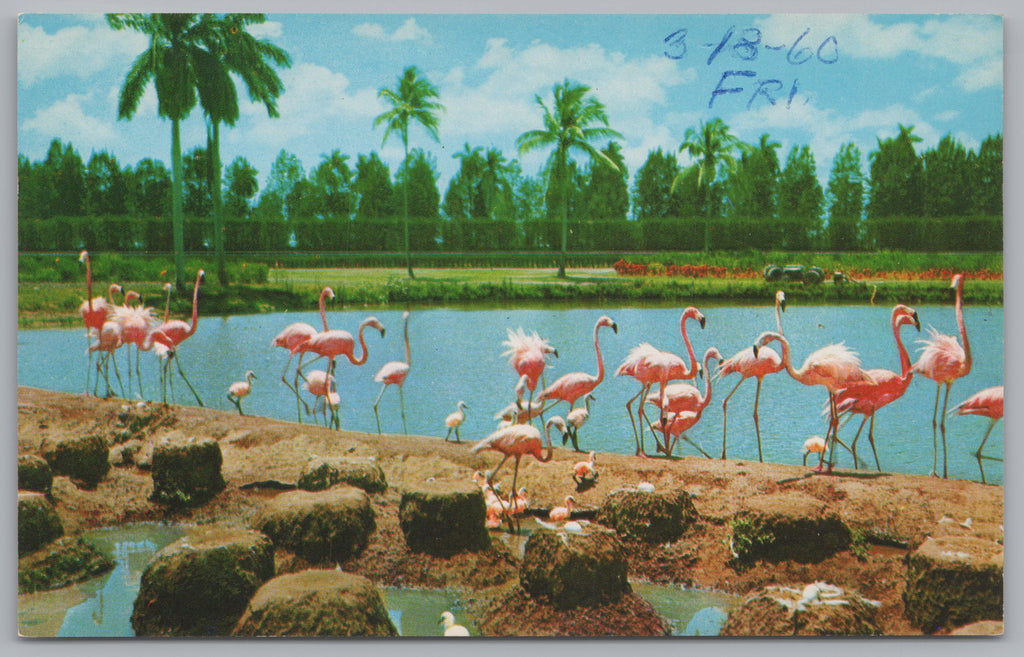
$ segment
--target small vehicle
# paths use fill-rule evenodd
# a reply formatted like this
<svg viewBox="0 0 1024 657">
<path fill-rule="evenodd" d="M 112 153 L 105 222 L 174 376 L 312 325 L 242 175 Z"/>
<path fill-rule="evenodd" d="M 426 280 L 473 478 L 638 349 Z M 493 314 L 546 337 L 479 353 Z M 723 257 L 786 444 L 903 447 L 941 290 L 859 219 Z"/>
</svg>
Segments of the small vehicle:
<svg viewBox="0 0 1024 657">
<path fill-rule="evenodd" d="M 766 281 L 773 282 L 789 281 L 796 282 L 802 282 L 814 285 L 821 283 L 825 277 L 825 271 L 819 267 L 815 266 L 806 267 L 798 264 L 791 264 L 783 266 L 769 264 L 764 268 L 763 275 Z"/>
</svg>

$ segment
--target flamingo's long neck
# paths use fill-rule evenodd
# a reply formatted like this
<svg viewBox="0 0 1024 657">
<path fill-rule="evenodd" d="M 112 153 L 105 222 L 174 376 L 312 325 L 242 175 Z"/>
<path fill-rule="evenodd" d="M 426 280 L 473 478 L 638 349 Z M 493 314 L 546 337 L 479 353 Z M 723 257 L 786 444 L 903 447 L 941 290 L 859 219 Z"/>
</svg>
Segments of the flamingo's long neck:
<svg viewBox="0 0 1024 657">
<path fill-rule="evenodd" d="M 781 356 L 783 364 L 790 376 L 798 381 L 803 382 L 803 378 L 804 372 L 795 369 L 792 364 L 790 346 L 787 339 L 780 334 L 776 339 L 779 343 L 781 351 Z"/>
<path fill-rule="evenodd" d="M 92 296 L 92 292 L 91 269 L 89 256 L 85 254 L 85 261 L 87 277 L 87 296 L 88 310 L 93 313 Z"/>
<path fill-rule="evenodd" d="M 681 321 L 680 326 L 681 333 L 685 344 L 690 363 L 688 372 L 687 374 L 688 378 L 694 376 L 698 365 L 697 359 L 686 329 L 686 322 L 687 316 L 684 316 Z"/>
<path fill-rule="evenodd" d="M 364 321 L 359 327 L 358 334 L 359 342 L 362 353 L 358 359 L 350 359 L 351 363 L 358 366 L 364 364 L 368 358 L 368 352 L 366 346 L 364 334 L 365 328 L 367 327 L 368 323 Z"/>
<path fill-rule="evenodd" d="M 196 332 L 198 321 L 198 292 L 202 276 L 201 272 L 197 277 L 194 289 L 192 307 L 191 322 L 189 330 L 185 337 L 190 336 Z"/>
<path fill-rule="evenodd" d="M 167 296 L 165 308 L 165 314 L 162 322 L 166 323 L 169 319 L 169 311 L 171 292 L 172 288 L 168 288 L 167 292 Z"/>
<path fill-rule="evenodd" d="M 601 324 L 596 324 L 594 330 L 594 343 L 597 361 L 598 371 L 596 382 L 599 384 L 604 379 L 604 369 L 603 360 L 599 345 L 598 334 Z"/>
<path fill-rule="evenodd" d="M 775 316 L 777 324 L 777 330 L 780 335 L 784 335 L 781 323 L 781 304 L 777 298 L 775 306 Z"/>
<path fill-rule="evenodd" d="M 404 337 L 405 359 L 406 364 L 411 366 L 411 356 L 409 338 L 408 332 L 409 322 L 409 318 L 406 316 L 404 326 Z"/>
<path fill-rule="evenodd" d="M 329 330 L 325 311 L 325 305 L 327 294 L 327 289 L 325 288 L 321 293 L 319 302 L 319 306 L 320 314 L 325 332 Z"/>
<path fill-rule="evenodd" d="M 537 459 L 542 462 L 547 462 L 551 460 L 553 456 L 553 450 L 554 448 L 550 436 L 550 429 L 551 423 L 549 422 L 544 426 L 545 431 L 544 431 L 546 455 L 542 458 Z"/>
<path fill-rule="evenodd" d="M 966 358 L 961 376 L 967 375 L 970 371 L 972 364 L 972 359 L 970 347 L 963 316 L 963 303 L 962 299 L 963 293 L 963 279 L 961 278 L 958 284 L 957 289 L 955 307 L 956 318 L 959 331 Z"/>
<path fill-rule="evenodd" d="M 711 397 L 711 380 L 712 376 L 710 375 L 709 364 L 710 360 L 713 356 L 710 354 L 705 354 L 704 362 L 705 382 L 705 388 L 703 401 L 701 403 L 699 409 L 700 413 L 710 403 Z"/>
<path fill-rule="evenodd" d="M 911 368 L 910 358 L 904 344 L 901 339 L 900 332 L 901 323 L 897 322 L 897 316 L 893 317 L 892 328 L 898 351 L 900 361 L 901 373 L 901 378 L 907 378 Z"/>
</svg>

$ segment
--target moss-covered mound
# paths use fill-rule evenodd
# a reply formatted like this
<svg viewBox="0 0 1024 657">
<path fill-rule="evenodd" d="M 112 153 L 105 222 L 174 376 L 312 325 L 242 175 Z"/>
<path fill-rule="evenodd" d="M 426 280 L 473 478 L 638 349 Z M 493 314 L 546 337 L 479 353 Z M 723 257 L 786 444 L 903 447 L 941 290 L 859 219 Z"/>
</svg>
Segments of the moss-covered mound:
<svg viewBox="0 0 1024 657">
<path fill-rule="evenodd" d="M 226 484 L 221 473 L 223 458 L 219 443 L 212 439 L 186 439 L 180 436 L 166 440 L 155 446 L 153 450 L 151 464 L 153 483 L 152 501 L 174 507 L 191 506 L 202 504 L 224 489 Z"/>
<path fill-rule="evenodd" d="M 254 527 L 269 536 L 275 545 L 290 551 L 313 564 L 330 564 L 343 563 L 362 552 L 368 544 L 370 535 L 376 528 L 375 515 L 367 495 L 362 489 L 346 486 L 338 486 L 322 492 L 292 491 L 277 495 L 260 511 L 254 521 Z"/>
<path fill-rule="evenodd" d="M 139 456 L 142 452 L 144 444 L 141 440 L 135 439 L 131 439 L 124 443 L 115 445 L 110 449 L 109 456 L 109 461 L 112 466 L 117 467 L 130 467 L 138 465 L 137 461 Z"/>
<path fill-rule="evenodd" d="M 689 526 L 698 519 L 698 514 L 689 494 L 682 490 L 650 492 L 623 489 L 613 492 L 606 497 L 596 517 L 597 522 L 616 530 L 623 538 L 645 542 L 649 544 L 661 544 L 678 540 Z"/>
<path fill-rule="evenodd" d="M 94 488 L 110 469 L 108 461 L 108 447 L 105 437 L 98 435 L 86 435 L 46 441 L 42 448 L 42 455 L 56 475 L 66 475 L 77 485 L 84 488 Z"/>
<path fill-rule="evenodd" d="M 397 636 L 397 631 L 389 617 L 380 592 L 372 582 L 366 578 L 336 570 L 307 570 L 297 573 L 278 576 L 264 584 L 252 598 L 234 631 L 235 636 Z"/>
<path fill-rule="evenodd" d="M 131 619 L 132 626 L 137 636 L 209 636 L 229 634 L 244 611 L 248 602 L 261 585 L 274 575 L 273 546 L 267 537 L 255 531 L 211 527 L 198 530 L 162 549 L 147 566 L 142 576 Z"/>
<path fill-rule="evenodd" d="M 762 559 L 771 561 L 792 560 L 804 563 L 817 563 L 838 551 L 846 549 L 851 543 L 851 532 L 835 512 L 830 510 L 826 503 L 802 492 L 788 492 L 761 496 L 746 501 L 747 508 L 739 512 L 731 521 L 731 547 L 738 561 L 747 562 Z"/>
<path fill-rule="evenodd" d="M 19 557 L 32 552 L 53 541 L 64 534 L 63 525 L 54 507 L 42 493 L 26 491 L 18 491 L 18 551 Z"/>
<path fill-rule="evenodd" d="M 486 505 L 479 487 L 471 482 L 458 482 L 442 484 L 427 483 L 408 488 L 402 492 L 399 510 L 400 526 L 410 550 L 435 556 L 446 557 L 466 551 L 481 551 L 490 547 L 490 537 L 485 527 Z"/>
<path fill-rule="evenodd" d="M 18 458 L 18 489 L 22 490 L 49 493 L 52 487 L 53 475 L 52 469 L 45 459 L 37 455 L 31 454 L 21 454 Z"/>
<path fill-rule="evenodd" d="M 520 575 L 520 585 L 532 597 L 545 600 L 557 608 L 563 609 L 581 606 L 593 606 L 617 602 L 623 595 L 632 592 L 627 578 L 628 564 L 624 548 L 614 531 L 595 528 L 582 533 L 570 533 L 543 529 L 531 535 L 526 544 Z"/>
<path fill-rule="evenodd" d="M 806 587 L 798 588 L 770 586 L 760 589 L 747 597 L 742 604 L 731 611 L 721 631 L 722 636 L 866 636 L 882 634 L 877 618 L 878 604 L 863 598 L 856 593 L 839 591 L 838 595 L 808 600 L 805 596 Z"/>
<path fill-rule="evenodd" d="M 481 636 L 516 637 L 528 636 L 621 637 L 669 636 L 672 630 L 670 625 L 649 602 L 634 594 L 625 594 L 616 601 L 580 610 L 563 610 L 530 596 L 518 585 L 505 593 L 479 605 L 475 623 Z"/>
<path fill-rule="evenodd" d="M 971 536 L 949 536 L 938 538 L 929 538 L 907 558 L 907 584 L 903 596 L 905 615 L 914 626 L 927 633 L 952 629 L 979 620 L 1003 620 L 1003 546 L 995 542 Z"/>
<path fill-rule="evenodd" d="M 173 425 L 175 418 L 173 412 L 167 405 L 139 402 L 135 404 L 123 404 L 116 415 L 116 427 L 112 434 L 113 441 L 118 444 L 134 439 L 146 439 L 157 427 Z"/>
<path fill-rule="evenodd" d="M 18 560 L 18 594 L 61 588 L 76 582 L 97 576 L 114 568 L 115 563 L 82 538 L 64 536 L 43 548 Z"/>
<path fill-rule="evenodd" d="M 297 485 L 301 489 L 311 491 L 324 490 L 340 483 L 360 488 L 371 494 L 384 492 L 387 488 L 387 482 L 383 471 L 375 460 L 365 459 L 359 460 L 338 457 L 340 458 L 314 458 L 307 463 L 300 476 Z"/>
</svg>

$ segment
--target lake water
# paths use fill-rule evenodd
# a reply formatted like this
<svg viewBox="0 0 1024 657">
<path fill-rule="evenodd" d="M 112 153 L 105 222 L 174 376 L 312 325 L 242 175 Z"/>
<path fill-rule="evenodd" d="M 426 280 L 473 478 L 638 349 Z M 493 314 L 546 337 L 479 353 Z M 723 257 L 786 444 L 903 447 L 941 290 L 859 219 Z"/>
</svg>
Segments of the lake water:
<svg viewBox="0 0 1024 657">
<path fill-rule="evenodd" d="M 521 327 L 546 337 L 560 352 L 546 372 L 547 383 L 570 371 L 597 372 L 592 335 L 596 319 L 606 313 L 618 323 L 618 334 L 603 328 L 599 337 L 607 376 L 596 390 L 590 420 L 579 433 L 581 449 L 632 454 L 635 450 L 633 433 L 624 405 L 639 389 L 633 378 L 613 376 L 615 369 L 638 342 L 650 342 L 658 348 L 683 353 L 679 328 L 680 308 L 632 307 L 625 308 L 519 309 L 434 308 L 413 311 L 409 328 L 413 364 L 404 389 L 408 433 L 444 437 L 444 419 L 461 399 L 470 406 L 461 433 L 464 441 L 476 441 L 495 429 L 494 413 L 514 399 L 515 374 L 502 354 L 507 329 Z M 246 413 L 296 421 L 295 399 L 280 378 L 289 354 L 270 345 L 273 336 L 296 320 L 320 326 L 319 313 L 312 312 L 201 318 L 197 333 L 178 350 L 183 367 L 207 406 L 234 411 L 226 397 L 228 386 L 252 369 L 257 376 L 252 394 L 241 402 Z M 890 308 L 879 306 L 802 306 L 790 303 L 782 319 L 797 367 L 813 350 L 840 341 L 858 352 L 865 368 L 899 369 L 890 323 Z M 382 386 L 372 379 L 385 362 L 404 359 L 401 310 L 329 311 L 329 326 L 354 332 L 362 319 L 373 314 L 388 328 L 385 339 L 371 329 L 365 334 L 370 358 L 359 368 L 341 358 L 337 370 L 342 428 L 376 433 L 373 403 Z M 766 461 L 797 464 L 802 460 L 801 445 L 810 435 L 824 435 L 828 422 L 822 412 L 828 398 L 824 388 L 802 386 L 783 373 L 765 378 L 759 408 L 763 452 Z M 903 397 L 877 413 L 874 436 L 883 470 L 928 475 L 933 467 L 932 418 L 937 385 L 917 376 Z M 84 391 L 87 361 L 84 331 L 76 329 L 18 331 L 18 384 L 68 392 Z M 1003 307 L 970 305 L 964 310 L 974 362 L 972 372 L 952 386 L 950 407 L 977 391 L 1003 382 Z M 766 306 L 701 306 L 708 323 L 703 331 L 690 321 L 688 328 L 699 359 L 708 346 L 717 346 L 726 358 L 750 345 L 761 331 L 774 329 L 773 309 Z M 980 480 L 979 464 L 973 455 L 988 424 L 987 418 L 953 416 L 946 420 L 950 477 Z M 757 459 L 757 447 L 752 417 L 756 381 L 747 381 L 729 401 L 729 458 Z M 722 451 L 722 400 L 739 379 L 734 375 L 714 383 L 712 403 L 688 436 L 714 456 Z M 958 334 L 951 304 L 918 306 L 923 332 L 904 327 L 902 335 L 913 360 L 929 325 L 947 334 Z M 386 390 L 379 407 L 383 432 L 402 432 L 398 389 Z M 143 385 L 148 399 L 159 399 L 158 362 L 152 352 L 143 354 Z M 1004 432 L 1000 421 L 985 446 L 986 454 L 1002 458 Z M 985 481 L 1002 484 L 1004 467 L 1000 460 L 984 460 Z M 177 403 L 196 403 L 180 379 L 175 388 Z M 840 437 L 851 441 L 861 419 L 858 415 L 841 429 Z M 865 429 L 857 453 L 874 467 Z M 694 448 L 681 441 L 677 455 L 700 455 Z M 849 453 L 837 452 L 840 467 L 852 465 Z M 551 413 L 565 415 L 568 406 L 562 403 Z M 121 375 L 127 377 L 123 353 L 119 353 Z M 648 433 L 646 444 L 650 454 L 654 445 Z M 326 367 L 324 360 L 306 370 Z"/>
<path fill-rule="evenodd" d="M 159 550 L 185 534 L 182 527 L 150 523 L 137 523 L 119 527 L 86 531 L 83 537 L 116 562 L 114 570 L 101 576 L 63 589 L 20 595 L 18 601 L 18 629 L 20 635 L 28 637 L 134 637 L 130 619 L 144 569 Z M 706 636 L 718 634 L 730 608 L 740 599 L 727 594 L 689 589 L 678 586 L 632 582 L 633 592 L 649 601 L 659 613 L 670 621 L 676 636 Z M 386 588 L 381 589 L 388 614 L 401 636 L 437 636 L 442 632 L 438 620 L 443 611 L 452 610 L 458 623 L 466 626 L 474 637 L 478 633 L 474 620 L 463 608 L 458 596 L 454 591 Z"/>
</svg>

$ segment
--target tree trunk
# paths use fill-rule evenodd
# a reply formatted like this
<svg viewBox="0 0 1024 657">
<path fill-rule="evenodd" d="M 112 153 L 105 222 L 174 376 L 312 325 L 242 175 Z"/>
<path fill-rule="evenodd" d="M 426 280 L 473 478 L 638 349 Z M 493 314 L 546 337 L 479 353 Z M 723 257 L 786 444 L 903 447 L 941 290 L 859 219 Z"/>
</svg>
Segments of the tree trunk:
<svg viewBox="0 0 1024 657">
<path fill-rule="evenodd" d="M 408 202 L 408 191 L 410 180 L 410 173 L 408 167 L 408 146 L 406 142 L 405 147 L 405 157 L 404 161 L 405 173 L 405 180 L 403 186 L 403 223 L 404 247 L 406 252 L 407 268 L 408 274 L 410 278 L 415 278 L 412 267 L 409 231 Z"/>
<path fill-rule="evenodd" d="M 172 119 L 172 230 L 175 270 L 175 287 L 181 293 L 187 293 L 185 286 L 185 279 L 183 213 L 183 171 L 180 140 L 180 119 Z"/>
<path fill-rule="evenodd" d="M 562 218 L 562 224 L 561 247 L 560 262 L 557 274 L 558 278 L 566 278 L 567 244 L 568 222 L 568 169 L 566 159 L 563 155 L 559 160 L 557 164 L 559 170 L 557 175 L 559 188 L 561 192 L 560 206 Z"/>
<path fill-rule="evenodd" d="M 221 162 L 219 150 L 219 122 L 212 120 L 209 154 L 211 161 L 210 189 L 211 193 L 214 234 L 214 244 L 218 282 L 223 286 L 228 284 L 225 255 L 223 206 L 221 184 Z"/>
</svg>

